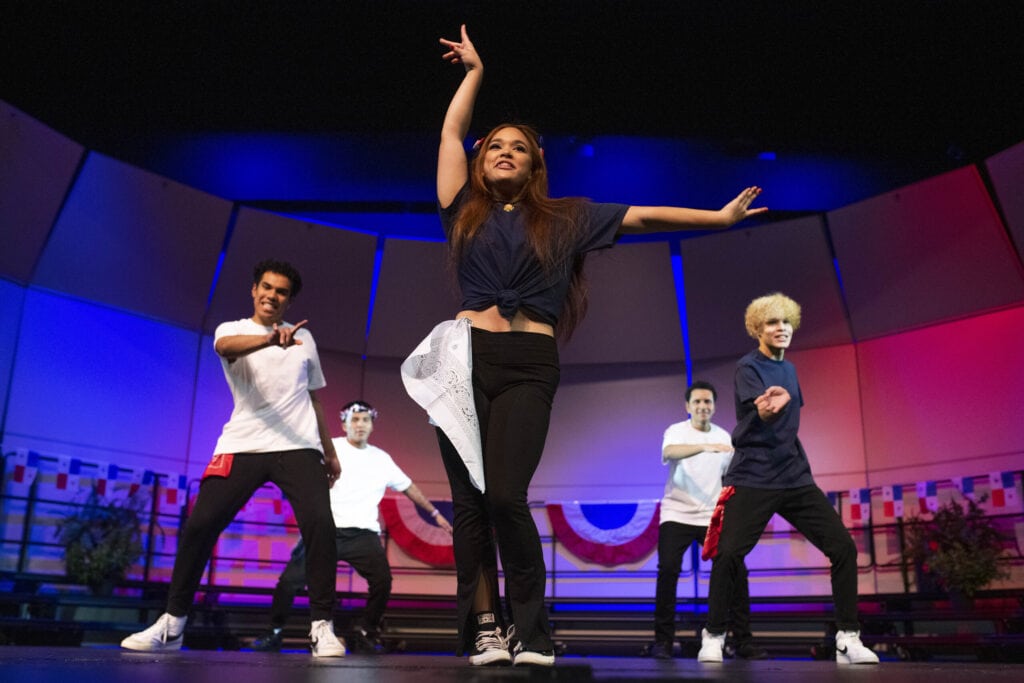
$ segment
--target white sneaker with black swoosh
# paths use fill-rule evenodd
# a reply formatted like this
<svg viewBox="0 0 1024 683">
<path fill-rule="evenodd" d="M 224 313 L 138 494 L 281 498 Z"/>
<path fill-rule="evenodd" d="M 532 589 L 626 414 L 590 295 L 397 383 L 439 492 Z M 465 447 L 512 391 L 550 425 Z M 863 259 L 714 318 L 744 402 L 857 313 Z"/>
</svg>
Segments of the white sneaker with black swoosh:
<svg viewBox="0 0 1024 683">
<path fill-rule="evenodd" d="M 878 656 L 860 641 L 860 631 L 839 631 L 836 636 L 836 662 L 840 664 L 879 664 Z"/>
<path fill-rule="evenodd" d="M 183 633 L 187 617 L 175 617 L 165 612 L 153 625 L 142 631 L 132 634 L 121 641 L 121 648 L 137 651 L 163 651 L 180 650 L 183 642 Z"/>
<path fill-rule="evenodd" d="M 318 620 L 311 623 L 310 638 L 311 650 L 313 657 L 343 657 L 347 654 L 344 642 L 338 639 L 334 632 L 332 620 Z"/>
</svg>

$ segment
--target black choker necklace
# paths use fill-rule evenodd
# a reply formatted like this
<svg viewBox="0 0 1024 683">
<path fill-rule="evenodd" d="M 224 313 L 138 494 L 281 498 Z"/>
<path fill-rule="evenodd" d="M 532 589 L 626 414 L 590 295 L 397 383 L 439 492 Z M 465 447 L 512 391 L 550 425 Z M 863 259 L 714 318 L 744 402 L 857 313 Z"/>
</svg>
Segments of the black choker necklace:
<svg viewBox="0 0 1024 683">
<path fill-rule="evenodd" d="M 508 213 L 514 211 L 517 207 L 520 201 L 519 196 L 509 201 L 502 200 L 495 197 L 493 199 L 495 203 L 501 205 L 503 211 Z"/>
</svg>

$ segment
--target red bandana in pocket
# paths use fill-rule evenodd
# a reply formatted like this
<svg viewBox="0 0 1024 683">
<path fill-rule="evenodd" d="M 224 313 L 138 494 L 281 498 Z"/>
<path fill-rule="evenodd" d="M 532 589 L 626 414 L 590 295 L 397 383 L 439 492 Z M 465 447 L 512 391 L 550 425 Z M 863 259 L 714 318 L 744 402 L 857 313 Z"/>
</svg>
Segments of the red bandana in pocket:
<svg viewBox="0 0 1024 683">
<path fill-rule="evenodd" d="M 724 516 L 724 510 L 725 502 L 735 494 L 735 486 L 725 486 L 722 490 L 713 513 L 712 518 L 707 530 L 705 541 L 702 551 L 702 559 L 706 561 L 714 558 L 717 554 L 718 544 Z"/>
<path fill-rule="evenodd" d="M 202 479 L 212 476 L 223 477 L 229 476 L 231 470 L 233 459 L 233 454 L 215 454 L 207 466 L 202 475 Z"/>
</svg>

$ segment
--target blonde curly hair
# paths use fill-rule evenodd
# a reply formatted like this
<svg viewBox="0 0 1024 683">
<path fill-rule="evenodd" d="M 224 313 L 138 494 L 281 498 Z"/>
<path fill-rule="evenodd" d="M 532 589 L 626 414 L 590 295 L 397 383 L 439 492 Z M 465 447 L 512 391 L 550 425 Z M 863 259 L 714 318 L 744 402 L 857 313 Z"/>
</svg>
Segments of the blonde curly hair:
<svg viewBox="0 0 1024 683">
<path fill-rule="evenodd" d="M 779 292 L 775 292 L 753 300 L 747 307 L 745 315 L 745 324 L 748 335 L 757 340 L 761 330 L 766 321 L 777 318 L 787 320 L 792 326 L 794 333 L 801 325 L 801 308 L 799 304 L 787 296 Z"/>
</svg>

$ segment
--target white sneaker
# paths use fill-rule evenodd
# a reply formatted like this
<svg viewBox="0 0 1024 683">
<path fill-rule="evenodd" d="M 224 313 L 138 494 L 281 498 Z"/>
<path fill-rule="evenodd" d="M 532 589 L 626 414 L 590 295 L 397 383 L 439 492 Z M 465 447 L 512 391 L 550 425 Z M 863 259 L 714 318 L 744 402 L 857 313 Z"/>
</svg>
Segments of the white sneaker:
<svg viewBox="0 0 1024 683">
<path fill-rule="evenodd" d="M 836 636 L 836 662 L 840 664 L 879 664 L 879 658 L 872 650 L 863 645 L 859 637 L 860 631 L 839 631 Z"/>
<path fill-rule="evenodd" d="M 473 652 L 469 658 L 470 664 L 474 666 L 493 665 L 504 665 L 512 662 L 512 657 L 509 651 L 507 640 L 501 636 L 501 627 L 496 627 L 492 630 L 478 631 Z"/>
<path fill-rule="evenodd" d="M 329 620 L 317 620 L 312 623 L 310 633 L 311 650 L 314 657 L 343 657 L 347 654 L 344 642 L 338 639 L 333 630 L 333 622 Z"/>
<path fill-rule="evenodd" d="M 187 617 L 175 617 L 165 612 L 153 625 L 142 631 L 132 634 L 121 641 L 121 647 L 129 650 L 140 651 L 162 651 L 181 650 L 184 629 Z M 177 635 L 172 635 L 173 631 L 177 631 Z"/>
<path fill-rule="evenodd" d="M 702 631 L 702 645 L 697 658 L 699 662 L 710 663 L 721 663 L 723 660 L 723 649 L 725 641 L 725 634 L 715 635 L 709 633 L 705 627 Z"/>
</svg>

